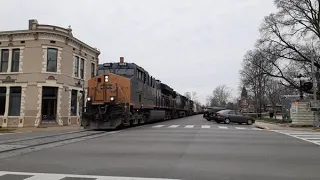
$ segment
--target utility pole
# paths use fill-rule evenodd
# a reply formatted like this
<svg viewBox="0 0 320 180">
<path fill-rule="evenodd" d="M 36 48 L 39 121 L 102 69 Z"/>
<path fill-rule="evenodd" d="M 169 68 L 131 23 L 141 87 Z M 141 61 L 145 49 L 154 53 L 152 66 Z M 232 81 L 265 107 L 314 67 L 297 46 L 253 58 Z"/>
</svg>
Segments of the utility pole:
<svg viewBox="0 0 320 180">
<path fill-rule="evenodd" d="M 315 63 L 314 60 L 314 58 L 311 58 L 311 62 L 312 66 L 311 65 L 312 71 L 313 87 L 313 99 L 316 103 L 317 99 L 317 90 L 318 88 L 316 76 L 316 71 L 314 63 Z M 315 128 L 319 128 L 319 111 L 315 111 L 315 117 L 313 125 Z"/>
</svg>

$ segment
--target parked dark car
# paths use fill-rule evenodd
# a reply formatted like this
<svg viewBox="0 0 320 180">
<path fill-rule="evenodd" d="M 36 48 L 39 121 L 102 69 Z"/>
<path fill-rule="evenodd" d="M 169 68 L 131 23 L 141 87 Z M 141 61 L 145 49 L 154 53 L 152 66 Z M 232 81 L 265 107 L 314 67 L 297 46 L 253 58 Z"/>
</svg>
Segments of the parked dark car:
<svg viewBox="0 0 320 180">
<path fill-rule="evenodd" d="M 218 111 L 215 115 L 215 118 L 214 118 L 217 123 L 224 122 L 225 124 L 229 124 L 231 122 L 238 123 L 240 124 L 245 123 L 249 125 L 250 125 L 256 122 L 255 121 L 254 118 L 253 118 L 249 116 L 244 115 L 243 113 L 232 110 L 220 110 L 222 111 Z"/>
<path fill-rule="evenodd" d="M 204 118 L 208 120 L 206 121 L 210 121 L 215 119 L 215 116 L 216 112 L 223 110 L 225 110 L 225 108 L 217 107 L 210 107 L 212 108 L 208 108 L 207 111 L 204 112 L 203 117 Z"/>
</svg>

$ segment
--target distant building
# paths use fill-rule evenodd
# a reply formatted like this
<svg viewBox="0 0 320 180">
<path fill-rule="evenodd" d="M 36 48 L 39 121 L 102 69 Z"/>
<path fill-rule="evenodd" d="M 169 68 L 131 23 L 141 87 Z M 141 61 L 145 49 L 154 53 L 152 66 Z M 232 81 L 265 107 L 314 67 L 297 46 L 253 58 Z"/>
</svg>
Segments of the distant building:
<svg viewBox="0 0 320 180">
<path fill-rule="evenodd" d="M 58 26 L 40 24 L 35 20 L 30 20 L 28 29 L 11 31 L 0 32 L 0 126 L 5 127 L 15 127 L 38 126 L 42 124 L 49 124 L 66 125 L 79 123 L 79 116 L 86 99 L 82 97 L 86 95 L 87 80 L 96 74 L 98 59 L 100 52 L 96 49 L 73 37 L 71 28 L 66 29 Z"/>
<path fill-rule="evenodd" d="M 241 112 L 251 113 L 255 112 L 254 103 L 256 102 L 252 100 L 248 95 L 247 91 L 245 87 L 243 87 L 242 90 L 240 99 L 238 101 L 238 105 L 240 109 Z"/>
</svg>

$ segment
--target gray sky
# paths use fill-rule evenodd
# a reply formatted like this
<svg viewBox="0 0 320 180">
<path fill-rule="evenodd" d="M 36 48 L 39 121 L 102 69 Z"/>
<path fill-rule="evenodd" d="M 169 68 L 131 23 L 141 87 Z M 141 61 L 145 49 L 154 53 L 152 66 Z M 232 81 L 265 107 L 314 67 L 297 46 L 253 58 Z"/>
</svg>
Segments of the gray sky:
<svg viewBox="0 0 320 180">
<path fill-rule="evenodd" d="M 64 27 L 72 26 L 74 36 L 78 38 L 101 51 L 100 62 L 118 61 L 120 56 L 124 56 L 126 62 L 133 62 L 143 67 L 152 75 L 182 94 L 188 91 L 197 91 L 200 102 L 205 103 L 206 98 L 216 86 L 224 84 L 233 89 L 234 96 L 238 94 L 237 89 L 239 82 L 239 72 L 243 56 L 248 49 L 252 48 L 259 35 L 258 29 L 264 17 L 275 10 L 272 0 L 99 0 L 57 0 L 53 1 L 37 0 L 10 0 L 1 3 L 0 19 L 1 23 L 0 30 L 27 29 L 29 19 L 37 19 L 40 24 L 51 24 Z"/>
</svg>

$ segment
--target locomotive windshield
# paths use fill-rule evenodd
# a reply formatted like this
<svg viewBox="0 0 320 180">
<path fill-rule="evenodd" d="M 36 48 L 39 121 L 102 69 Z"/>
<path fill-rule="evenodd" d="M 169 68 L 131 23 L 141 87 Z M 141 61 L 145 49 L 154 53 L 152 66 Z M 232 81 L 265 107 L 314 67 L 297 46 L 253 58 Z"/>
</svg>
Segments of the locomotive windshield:
<svg viewBox="0 0 320 180">
<path fill-rule="evenodd" d="M 128 77 L 134 76 L 134 71 L 135 73 L 134 69 L 130 68 L 122 68 L 118 69 L 115 69 L 115 74 L 127 76 L 125 77 Z"/>
<path fill-rule="evenodd" d="M 134 76 L 135 72 L 136 71 L 132 68 L 122 68 L 112 69 L 102 68 L 104 69 L 99 69 L 98 72 L 98 74 L 111 73 L 109 72 L 120 75 L 127 77 L 131 77 Z"/>
</svg>

